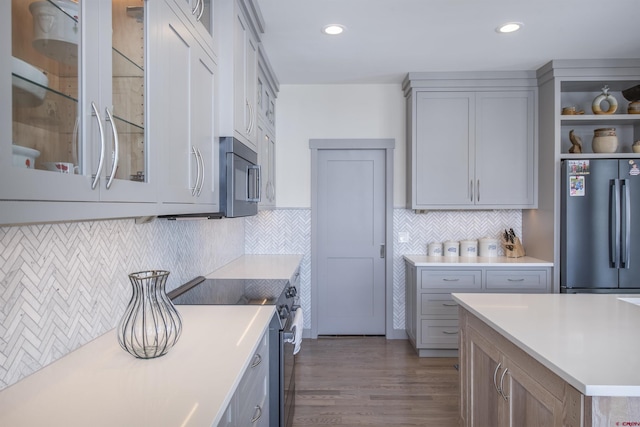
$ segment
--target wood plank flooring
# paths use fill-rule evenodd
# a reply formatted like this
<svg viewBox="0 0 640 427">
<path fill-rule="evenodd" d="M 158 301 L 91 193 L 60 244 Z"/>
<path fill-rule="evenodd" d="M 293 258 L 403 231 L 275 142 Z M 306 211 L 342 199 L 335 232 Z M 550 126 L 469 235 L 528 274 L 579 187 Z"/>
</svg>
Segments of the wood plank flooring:
<svg viewBox="0 0 640 427">
<path fill-rule="evenodd" d="M 296 360 L 296 405 L 293 427 L 322 426 L 338 426 L 457 427 L 459 416 L 459 375 L 453 364 L 459 363 L 457 358 L 419 358 L 406 340 L 387 340 L 383 337 L 338 337 L 334 338 L 304 339 Z"/>
</svg>

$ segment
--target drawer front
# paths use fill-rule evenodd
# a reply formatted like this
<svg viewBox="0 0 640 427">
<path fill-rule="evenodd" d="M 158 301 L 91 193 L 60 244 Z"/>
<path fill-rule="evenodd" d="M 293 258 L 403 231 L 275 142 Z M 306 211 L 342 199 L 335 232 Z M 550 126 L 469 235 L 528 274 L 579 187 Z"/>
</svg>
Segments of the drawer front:
<svg viewBox="0 0 640 427">
<path fill-rule="evenodd" d="M 458 305 L 452 298 L 450 293 L 424 293 L 420 294 L 421 306 L 420 315 L 431 315 L 446 316 L 449 318 L 457 318 L 458 314 Z"/>
<path fill-rule="evenodd" d="M 427 289 L 432 290 L 437 289 L 447 292 L 462 290 L 479 290 L 482 286 L 482 270 L 440 270 L 422 269 L 420 272 L 420 283 L 421 289 Z"/>
<path fill-rule="evenodd" d="M 428 348 L 435 348 L 458 349 L 458 319 L 423 319 L 421 322 L 421 326 L 420 341 L 421 347 Z"/>
<path fill-rule="evenodd" d="M 521 270 L 486 270 L 486 289 L 503 291 L 508 290 L 514 292 L 529 292 L 533 291 L 544 292 L 548 291 L 548 270 L 544 269 L 532 270 Z"/>
</svg>

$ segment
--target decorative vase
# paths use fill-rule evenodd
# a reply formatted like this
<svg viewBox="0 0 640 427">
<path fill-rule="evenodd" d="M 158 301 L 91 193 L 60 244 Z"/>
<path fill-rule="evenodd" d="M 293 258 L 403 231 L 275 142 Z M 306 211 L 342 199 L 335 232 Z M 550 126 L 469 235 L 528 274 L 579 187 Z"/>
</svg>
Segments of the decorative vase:
<svg viewBox="0 0 640 427">
<path fill-rule="evenodd" d="M 602 89 L 602 93 L 596 97 L 593 101 L 592 106 L 592 110 L 594 114 L 613 114 L 616 112 L 618 105 L 616 98 L 612 96 L 609 92 L 609 87 L 605 85 Z M 608 102 L 608 110 L 604 111 L 601 107 L 602 100 Z"/>
<path fill-rule="evenodd" d="M 618 145 L 618 140 L 615 128 L 602 128 L 594 130 L 594 136 L 592 142 L 592 149 L 594 153 L 613 153 L 617 151 Z"/>
<path fill-rule="evenodd" d="M 165 286 L 169 271 L 152 270 L 133 273 L 129 276 L 133 289 L 132 297 L 117 327 L 118 342 L 122 348 L 137 358 L 148 359 L 162 356 L 176 343 L 180 336 L 182 327 L 182 320 L 178 312 L 166 293 Z"/>
</svg>

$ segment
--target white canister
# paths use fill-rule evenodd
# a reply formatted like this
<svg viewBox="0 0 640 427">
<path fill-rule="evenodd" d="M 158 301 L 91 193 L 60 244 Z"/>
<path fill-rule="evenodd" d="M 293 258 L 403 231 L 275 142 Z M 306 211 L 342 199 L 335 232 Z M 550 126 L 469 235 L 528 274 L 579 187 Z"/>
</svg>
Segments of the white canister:
<svg viewBox="0 0 640 427">
<path fill-rule="evenodd" d="M 467 257 L 473 257 L 477 256 L 478 248 L 478 244 L 477 240 L 464 240 L 460 242 L 460 256 Z"/>
<path fill-rule="evenodd" d="M 479 256 L 486 257 L 498 257 L 498 240 L 490 238 L 483 238 L 479 240 Z"/>
<path fill-rule="evenodd" d="M 442 256 L 443 254 L 443 247 L 442 243 L 438 242 L 428 243 L 428 256 Z"/>
<path fill-rule="evenodd" d="M 459 256 L 459 242 L 457 241 L 445 241 L 443 245 L 444 247 L 444 253 L 443 251 L 444 256 Z"/>
</svg>

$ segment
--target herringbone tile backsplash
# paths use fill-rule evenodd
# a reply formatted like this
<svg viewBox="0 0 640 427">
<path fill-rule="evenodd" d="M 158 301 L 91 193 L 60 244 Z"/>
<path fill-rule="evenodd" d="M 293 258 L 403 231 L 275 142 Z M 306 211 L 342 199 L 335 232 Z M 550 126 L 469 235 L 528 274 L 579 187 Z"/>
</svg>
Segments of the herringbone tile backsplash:
<svg viewBox="0 0 640 427">
<path fill-rule="evenodd" d="M 257 216 L 244 219 L 232 219 L 170 222 L 161 219 L 148 224 L 136 225 L 133 220 L 119 220 L 9 227 L 0 227 L 0 389 L 12 384 L 102 334 L 116 325 L 131 295 L 128 273 L 150 269 L 165 269 L 171 272 L 166 288 L 170 290 L 198 275 L 210 272 L 243 254 L 303 254 L 301 273 L 301 302 L 305 316 L 305 328 L 310 328 L 311 287 L 310 268 L 311 211 L 307 209 L 284 209 L 260 212 Z M 439 212 L 416 214 L 412 210 L 394 209 L 393 325 L 395 329 L 404 329 L 404 275 L 403 254 L 425 254 L 427 242 L 496 236 L 504 227 L 512 227 L 521 235 L 521 211 Z M 407 243 L 398 243 L 399 231 L 407 231 L 412 239 Z"/>
<path fill-rule="evenodd" d="M 8 386 L 93 339 L 114 327 L 122 314 L 131 295 L 128 273 L 152 269 L 162 269 L 170 271 L 166 288 L 170 290 L 198 275 L 212 271 L 244 253 L 244 219 L 236 219 L 189 221 L 156 220 L 152 223 L 137 225 L 131 219 L 123 220 L 53 224 L 13 227 L 0 227 L 0 389 Z"/>
</svg>

